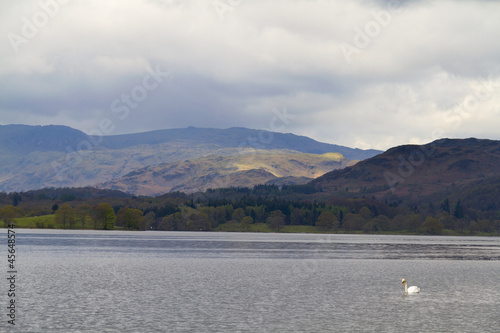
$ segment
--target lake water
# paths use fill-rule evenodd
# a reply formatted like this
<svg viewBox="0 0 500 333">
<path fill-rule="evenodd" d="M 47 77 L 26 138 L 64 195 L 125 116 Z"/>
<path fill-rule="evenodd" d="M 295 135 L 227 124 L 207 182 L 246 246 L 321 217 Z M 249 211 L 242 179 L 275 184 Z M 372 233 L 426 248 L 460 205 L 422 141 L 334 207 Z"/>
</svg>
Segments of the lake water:
<svg viewBox="0 0 500 333">
<path fill-rule="evenodd" d="M 153 232 L 133 232 L 22 230 L 17 229 L 16 329 L 7 323 L 7 280 L 3 279 L 1 331 L 36 332 L 500 332 L 500 238 L 352 235 Z M 401 278 L 421 288 L 420 294 L 404 296 Z M 4 258 L 3 272 L 7 274 L 7 238 L 3 229 L 1 254 Z"/>
</svg>

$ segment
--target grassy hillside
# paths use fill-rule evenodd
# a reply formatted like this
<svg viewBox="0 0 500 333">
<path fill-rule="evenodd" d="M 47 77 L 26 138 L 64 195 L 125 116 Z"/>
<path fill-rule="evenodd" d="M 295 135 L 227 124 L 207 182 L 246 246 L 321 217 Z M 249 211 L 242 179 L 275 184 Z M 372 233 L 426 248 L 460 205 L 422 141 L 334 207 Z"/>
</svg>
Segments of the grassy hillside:
<svg viewBox="0 0 500 333">
<path fill-rule="evenodd" d="M 173 191 L 179 191 L 189 193 L 208 189 L 233 186 L 238 187 L 250 187 L 279 179 L 283 177 L 293 177 L 290 182 L 302 177 L 302 183 L 320 176 L 332 170 L 344 167 L 348 162 L 340 153 L 329 153 L 320 155 L 278 150 L 249 150 L 244 154 L 234 152 L 234 155 L 225 156 L 215 155 L 155 166 L 137 170 L 113 181 L 104 183 L 99 187 L 119 190 L 144 195 L 156 195 Z"/>
</svg>

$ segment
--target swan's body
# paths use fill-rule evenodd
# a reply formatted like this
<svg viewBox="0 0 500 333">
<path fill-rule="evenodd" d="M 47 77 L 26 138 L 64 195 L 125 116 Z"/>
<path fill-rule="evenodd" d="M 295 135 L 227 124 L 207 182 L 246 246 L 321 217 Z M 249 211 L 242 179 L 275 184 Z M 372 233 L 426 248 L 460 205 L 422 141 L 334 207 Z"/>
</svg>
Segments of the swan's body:
<svg viewBox="0 0 500 333">
<path fill-rule="evenodd" d="M 408 287 L 407 284 L 407 282 L 403 277 L 402 281 L 402 285 L 404 285 L 405 289 L 405 294 L 412 294 L 419 293 L 420 289 L 419 287 L 415 286 Z"/>
</svg>

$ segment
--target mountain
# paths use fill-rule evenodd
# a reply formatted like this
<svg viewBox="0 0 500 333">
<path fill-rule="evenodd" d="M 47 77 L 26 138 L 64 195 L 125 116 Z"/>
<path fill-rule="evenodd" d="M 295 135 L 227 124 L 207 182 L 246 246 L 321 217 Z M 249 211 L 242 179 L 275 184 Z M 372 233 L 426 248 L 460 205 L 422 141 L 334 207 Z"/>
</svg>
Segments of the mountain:
<svg viewBox="0 0 500 333">
<path fill-rule="evenodd" d="M 382 152 L 377 150 L 363 150 L 356 148 L 350 148 L 333 144 L 322 143 L 304 136 L 300 136 L 289 133 L 282 133 L 251 129 L 239 127 L 234 127 L 226 129 L 202 128 L 189 127 L 184 129 L 172 129 L 160 130 L 142 133 L 108 136 L 104 138 L 102 146 L 112 149 L 120 149 L 139 145 L 170 144 L 177 144 L 188 143 L 193 146 L 204 145 L 210 144 L 222 148 L 243 148 L 266 149 L 286 149 L 293 150 L 305 153 L 318 154 L 322 154 L 332 152 L 340 153 L 350 160 L 362 160 L 373 156 Z"/>
<path fill-rule="evenodd" d="M 425 197 L 433 197 L 439 200 L 456 192 L 467 191 L 486 184 L 497 183 L 500 175 L 500 141 L 470 138 L 468 139 L 441 139 L 425 145 L 405 145 L 392 148 L 383 153 L 341 170 L 335 170 L 313 180 L 310 184 L 325 195 L 348 196 L 366 196 L 388 200 L 396 198 L 404 198 L 412 200 L 418 200 Z"/>
<path fill-rule="evenodd" d="M 139 169 L 157 166 L 163 163 L 172 163 L 195 160 L 202 157 L 213 156 L 237 156 L 251 152 L 283 153 L 294 154 L 301 153 L 312 154 L 339 153 L 346 158 L 344 164 L 376 155 L 380 151 L 355 149 L 319 142 L 303 136 L 241 128 L 217 129 L 197 128 L 173 129 L 123 135 L 101 136 L 91 136 L 70 127 L 53 125 L 47 126 L 5 125 L 0 127 L 0 191 L 23 191 L 48 187 L 77 187 L 92 186 L 116 180 Z M 240 178 L 248 180 L 249 174 L 267 181 L 271 176 L 264 177 L 245 169 Z M 231 185 L 239 184 L 237 178 L 233 177 Z M 224 168 L 224 162 L 213 168 Z M 313 160 L 311 160 L 308 166 L 314 168 Z M 212 170 L 207 176 L 217 172 Z"/>
<path fill-rule="evenodd" d="M 310 154 L 284 150 L 270 150 L 248 151 L 244 153 L 235 149 L 234 154 L 228 156 L 212 155 L 195 159 L 157 165 L 136 170 L 124 176 L 99 185 L 99 187 L 112 189 L 144 195 L 156 195 L 167 192 L 178 191 L 189 193 L 217 188 L 233 186 L 238 187 L 252 187 L 259 184 L 303 184 L 334 169 L 345 167 L 350 162 L 340 153 Z"/>
</svg>

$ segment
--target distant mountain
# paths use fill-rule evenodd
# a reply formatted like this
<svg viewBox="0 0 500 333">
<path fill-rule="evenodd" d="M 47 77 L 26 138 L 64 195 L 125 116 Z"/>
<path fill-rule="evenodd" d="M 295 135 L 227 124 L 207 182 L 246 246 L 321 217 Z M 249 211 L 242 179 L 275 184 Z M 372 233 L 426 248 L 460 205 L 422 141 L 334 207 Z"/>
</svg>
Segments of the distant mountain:
<svg viewBox="0 0 500 333">
<path fill-rule="evenodd" d="M 237 154 L 236 150 L 234 155 L 226 156 L 213 155 L 171 163 L 165 163 L 136 170 L 124 176 L 102 184 L 98 187 L 113 189 L 143 195 L 156 195 L 168 192 L 179 191 L 188 193 L 224 187 L 252 187 L 259 184 L 275 184 L 279 185 L 305 183 L 332 170 L 345 167 L 349 161 L 339 153 L 309 154 L 283 150 L 260 150 Z"/>
<path fill-rule="evenodd" d="M 341 170 L 334 170 L 312 181 L 309 185 L 314 185 L 317 190 L 326 194 L 340 196 L 364 196 L 375 197 L 379 199 L 402 198 L 414 200 L 425 197 L 433 197 L 440 200 L 445 196 L 462 191 L 470 191 L 478 186 L 484 186 L 489 183 L 498 184 L 498 179 L 500 175 L 500 141 L 485 140 L 470 138 L 468 139 L 441 139 L 425 145 L 406 145 L 392 148 L 383 153 Z"/>
<path fill-rule="evenodd" d="M 282 133 L 236 127 L 225 129 L 201 128 L 189 127 L 184 129 L 169 129 L 133 134 L 108 136 L 104 138 L 102 145 L 107 148 L 114 149 L 120 149 L 140 145 L 151 145 L 168 143 L 175 144 L 188 143 L 193 146 L 210 144 L 222 148 L 244 148 L 267 149 L 286 149 L 293 150 L 305 153 L 318 154 L 322 154 L 330 152 L 336 152 L 341 154 L 349 160 L 362 160 L 379 154 L 382 151 L 374 150 L 363 150 L 356 148 L 355 149 L 333 144 L 322 143 L 304 136 L 300 136 L 289 133 L 286 134 Z"/>
<path fill-rule="evenodd" d="M 78 130 L 65 126 L 59 126 L 55 125 L 43 126 L 13 125 L 0 125 L 0 152 L 17 155 L 24 155 L 33 152 L 43 152 L 50 151 L 65 152 L 67 147 L 77 147 L 78 143 L 90 139 L 86 134 Z"/>
<path fill-rule="evenodd" d="M 347 159 L 344 164 L 376 155 L 380 151 L 354 149 L 320 142 L 301 136 L 242 128 L 212 129 L 194 128 L 162 130 L 135 134 L 106 136 L 102 137 L 90 136 L 80 131 L 64 126 L 44 126 L 6 125 L 0 127 L 0 191 L 23 191 L 49 187 L 76 187 L 91 186 L 116 180 L 139 169 L 157 166 L 163 163 L 174 163 L 209 156 L 237 156 L 252 151 L 285 152 L 292 154 L 302 153 L 313 154 L 340 153 Z M 235 183 L 231 185 L 238 183 L 237 178 L 233 178 Z M 260 177 L 265 181 L 270 177 Z M 310 168 L 316 167 L 311 163 Z"/>
</svg>

